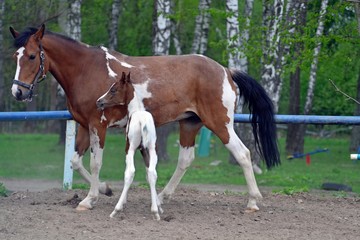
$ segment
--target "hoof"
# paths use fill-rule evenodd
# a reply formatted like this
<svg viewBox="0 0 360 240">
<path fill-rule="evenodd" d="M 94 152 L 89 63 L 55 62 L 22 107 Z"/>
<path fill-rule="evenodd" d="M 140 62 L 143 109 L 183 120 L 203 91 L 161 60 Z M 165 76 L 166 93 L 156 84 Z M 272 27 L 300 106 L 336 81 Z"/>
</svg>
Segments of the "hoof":
<svg viewBox="0 0 360 240">
<path fill-rule="evenodd" d="M 91 210 L 92 209 L 87 207 L 83 205 L 81 205 L 79 204 L 76 209 L 76 210 L 80 212 L 85 211 Z"/>
<path fill-rule="evenodd" d="M 113 196 L 113 192 L 111 188 L 110 187 L 109 185 L 108 188 L 106 190 L 105 195 L 111 197 L 109 196 Z"/>
<path fill-rule="evenodd" d="M 259 208 L 246 208 L 245 213 L 253 213 L 259 211 Z"/>
</svg>

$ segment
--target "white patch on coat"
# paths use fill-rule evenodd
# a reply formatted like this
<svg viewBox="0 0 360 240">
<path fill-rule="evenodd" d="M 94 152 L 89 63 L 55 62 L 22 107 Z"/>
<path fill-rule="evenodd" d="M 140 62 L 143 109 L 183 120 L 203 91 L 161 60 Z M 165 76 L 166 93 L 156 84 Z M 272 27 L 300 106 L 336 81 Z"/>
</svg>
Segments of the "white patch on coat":
<svg viewBox="0 0 360 240">
<path fill-rule="evenodd" d="M 127 68 L 131 68 L 134 67 L 134 66 L 125 62 L 118 60 L 116 57 L 109 53 L 108 49 L 105 47 L 101 46 L 101 49 L 105 52 L 105 56 L 107 61 L 106 64 L 109 74 L 110 77 L 115 77 L 118 75 L 111 69 L 110 64 L 110 60 L 114 60 L 119 63 L 123 66 Z"/>
<path fill-rule="evenodd" d="M 126 126 L 128 120 L 127 116 L 125 117 L 120 120 L 114 121 L 110 121 L 110 124 L 109 122 L 108 127 L 118 127 L 122 128 Z"/>
<path fill-rule="evenodd" d="M 236 94 L 232 88 L 229 82 L 227 73 L 225 69 L 226 68 L 223 68 L 224 72 L 224 76 L 222 90 L 223 90 L 222 97 L 222 101 L 223 105 L 227 110 L 227 116 L 228 116 L 230 120 L 231 121 L 227 123 L 227 128 L 229 128 L 229 124 L 231 126 L 233 126 L 233 117 L 235 104 L 236 98 Z"/>
<path fill-rule="evenodd" d="M 103 110 L 102 115 L 100 119 L 100 123 L 104 122 L 102 121 L 107 121 L 107 119 L 106 119 L 104 111 Z"/>
<path fill-rule="evenodd" d="M 15 75 L 14 79 L 17 80 L 19 80 L 19 77 L 21 68 L 20 64 L 20 60 L 24 54 L 25 49 L 26 48 L 22 47 L 20 48 L 16 51 L 17 53 L 17 66 Z M 18 85 L 17 84 L 13 84 L 11 89 L 12 91 L 12 95 L 15 96 L 16 96 L 16 93 L 18 89 Z"/>
<path fill-rule="evenodd" d="M 143 99 L 147 98 L 151 98 L 152 94 L 147 90 L 149 82 L 150 81 L 146 81 L 146 82 L 139 84 L 133 84 L 134 90 L 134 98 L 130 101 L 128 105 L 128 111 L 130 116 L 134 111 L 141 111 L 145 110 L 144 104 L 143 103 Z"/>
</svg>

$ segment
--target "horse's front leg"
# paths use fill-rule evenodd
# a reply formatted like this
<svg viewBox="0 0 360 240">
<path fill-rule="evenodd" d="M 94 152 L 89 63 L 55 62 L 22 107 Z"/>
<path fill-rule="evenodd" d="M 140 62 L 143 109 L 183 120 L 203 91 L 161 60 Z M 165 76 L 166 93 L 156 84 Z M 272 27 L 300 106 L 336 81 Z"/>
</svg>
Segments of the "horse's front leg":
<svg viewBox="0 0 360 240">
<path fill-rule="evenodd" d="M 163 203 L 165 199 L 169 199 L 174 192 L 188 168 L 189 168 L 195 157 L 194 151 L 195 151 L 194 144 L 195 146 L 195 137 L 202 125 L 201 122 L 196 123 L 190 120 L 191 121 L 185 120 L 180 120 L 180 147 L 179 152 L 178 163 L 174 173 L 170 180 L 162 191 L 159 195 L 159 199 L 160 203 Z"/>
<path fill-rule="evenodd" d="M 97 201 L 99 195 L 100 189 L 107 191 L 109 191 L 105 189 L 110 189 L 106 183 L 100 183 L 99 179 L 99 175 L 102 164 L 102 160 L 104 144 L 106 132 L 106 129 L 92 127 L 89 132 L 90 146 L 90 163 L 91 175 L 87 174 L 87 178 L 90 185 L 90 189 L 88 194 L 86 198 L 78 204 L 77 210 L 85 210 L 92 209 Z"/>
<path fill-rule="evenodd" d="M 83 165 L 83 160 L 82 160 L 85 153 L 89 147 L 90 143 L 89 132 L 88 128 L 85 128 L 80 125 L 79 124 L 76 137 L 75 152 L 75 153 L 71 161 L 73 170 L 76 170 L 88 184 L 91 184 L 91 176 L 90 174 Z M 112 195 L 112 191 L 109 185 L 105 182 L 101 182 L 99 185 L 99 189 L 100 193 L 110 196 Z"/>
<path fill-rule="evenodd" d="M 118 202 L 116 205 L 115 209 L 113 211 L 110 215 L 112 219 L 118 211 L 122 211 L 127 201 L 127 197 L 128 191 L 133 181 L 134 175 L 135 175 L 134 156 L 135 149 L 134 149 L 130 147 L 127 152 L 126 157 L 126 167 L 124 177 L 124 187 Z"/>
</svg>

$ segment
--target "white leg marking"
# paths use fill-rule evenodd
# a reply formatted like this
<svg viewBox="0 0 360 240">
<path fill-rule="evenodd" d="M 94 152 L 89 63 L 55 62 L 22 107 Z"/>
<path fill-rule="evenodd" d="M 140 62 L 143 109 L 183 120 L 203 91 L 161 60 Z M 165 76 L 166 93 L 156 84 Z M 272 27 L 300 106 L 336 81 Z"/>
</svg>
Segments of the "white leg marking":
<svg viewBox="0 0 360 240">
<path fill-rule="evenodd" d="M 97 129 L 93 129 L 89 131 L 90 135 L 90 146 L 91 150 L 90 155 L 90 167 L 91 171 L 90 184 L 90 188 L 89 192 L 87 196 L 84 200 L 80 202 L 78 208 L 76 209 L 81 210 L 92 209 L 94 205 L 97 201 L 98 200 L 100 184 L 99 179 L 99 174 L 102 164 L 102 160 L 103 150 L 100 146 L 99 138 L 97 134 Z"/>
<path fill-rule="evenodd" d="M 178 163 L 174 173 L 170 180 L 163 190 L 159 195 L 160 204 L 161 203 L 163 203 L 164 199 L 169 198 L 173 193 L 180 182 L 181 179 L 193 161 L 195 156 L 194 153 L 194 147 L 185 147 L 180 146 L 179 153 Z"/>
</svg>

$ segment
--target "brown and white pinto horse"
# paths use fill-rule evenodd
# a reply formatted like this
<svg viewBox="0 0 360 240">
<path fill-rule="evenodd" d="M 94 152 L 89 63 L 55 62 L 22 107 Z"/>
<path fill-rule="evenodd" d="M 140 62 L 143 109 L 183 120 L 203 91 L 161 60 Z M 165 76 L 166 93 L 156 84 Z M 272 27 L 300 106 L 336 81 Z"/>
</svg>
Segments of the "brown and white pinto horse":
<svg viewBox="0 0 360 240">
<path fill-rule="evenodd" d="M 99 181 L 99 172 L 102 165 L 102 158 L 107 127 L 116 126 L 124 127 L 126 123 L 126 108 L 119 106 L 108 108 L 101 112 L 96 108 L 96 100 L 105 93 L 121 73 L 131 71 L 133 81 L 138 87 L 142 101 L 147 111 L 151 112 L 157 126 L 174 121 L 180 121 L 180 147 L 177 167 L 172 177 L 159 196 L 161 202 L 172 194 L 186 171 L 194 159 L 195 138 L 200 128 L 204 125 L 217 135 L 234 156 L 243 169 L 249 192 L 248 209 L 259 210 L 255 200 L 261 197 L 253 172 L 249 151 L 235 133 L 233 127 L 234 111 L 236 99 L 235 83 L 239 86 L 240 93 L 250 110 L 254 136 L 268 168 L 280 163 L 273 112 L 273 105 L 263 88 L 252 78 L 240 71 L 227 69 L 211 59 L 201 55 L 167 56 L 133 57 L 127 56 L 103 47 L 92 47 L 55 33 L 46 32 L 43 24 L 39 29 L 30 28 L 21 33 L 10 28 L 17 50 L 14 55 L 17 65 L 15 77 L 12 88 L 12 93 L 17 100 L 22 101 L 32 100 L 32 91 L 39 77 L 50 71 L 65 91 L 69 110 L 74 118 L 79 124 L 76 141 L 76 152 L 72 160 L 73 169 L 77 170 L 91 186 L 88 195 L 78 206 L 79 210 L 91 209 L 98 199 L 99 191 L 106 194 L 110 191 L 108 185 Z M 90 164 L 91 174 L 83 167 L 82 158 L 89 145 L 91 151 Z"/>
</svg>

